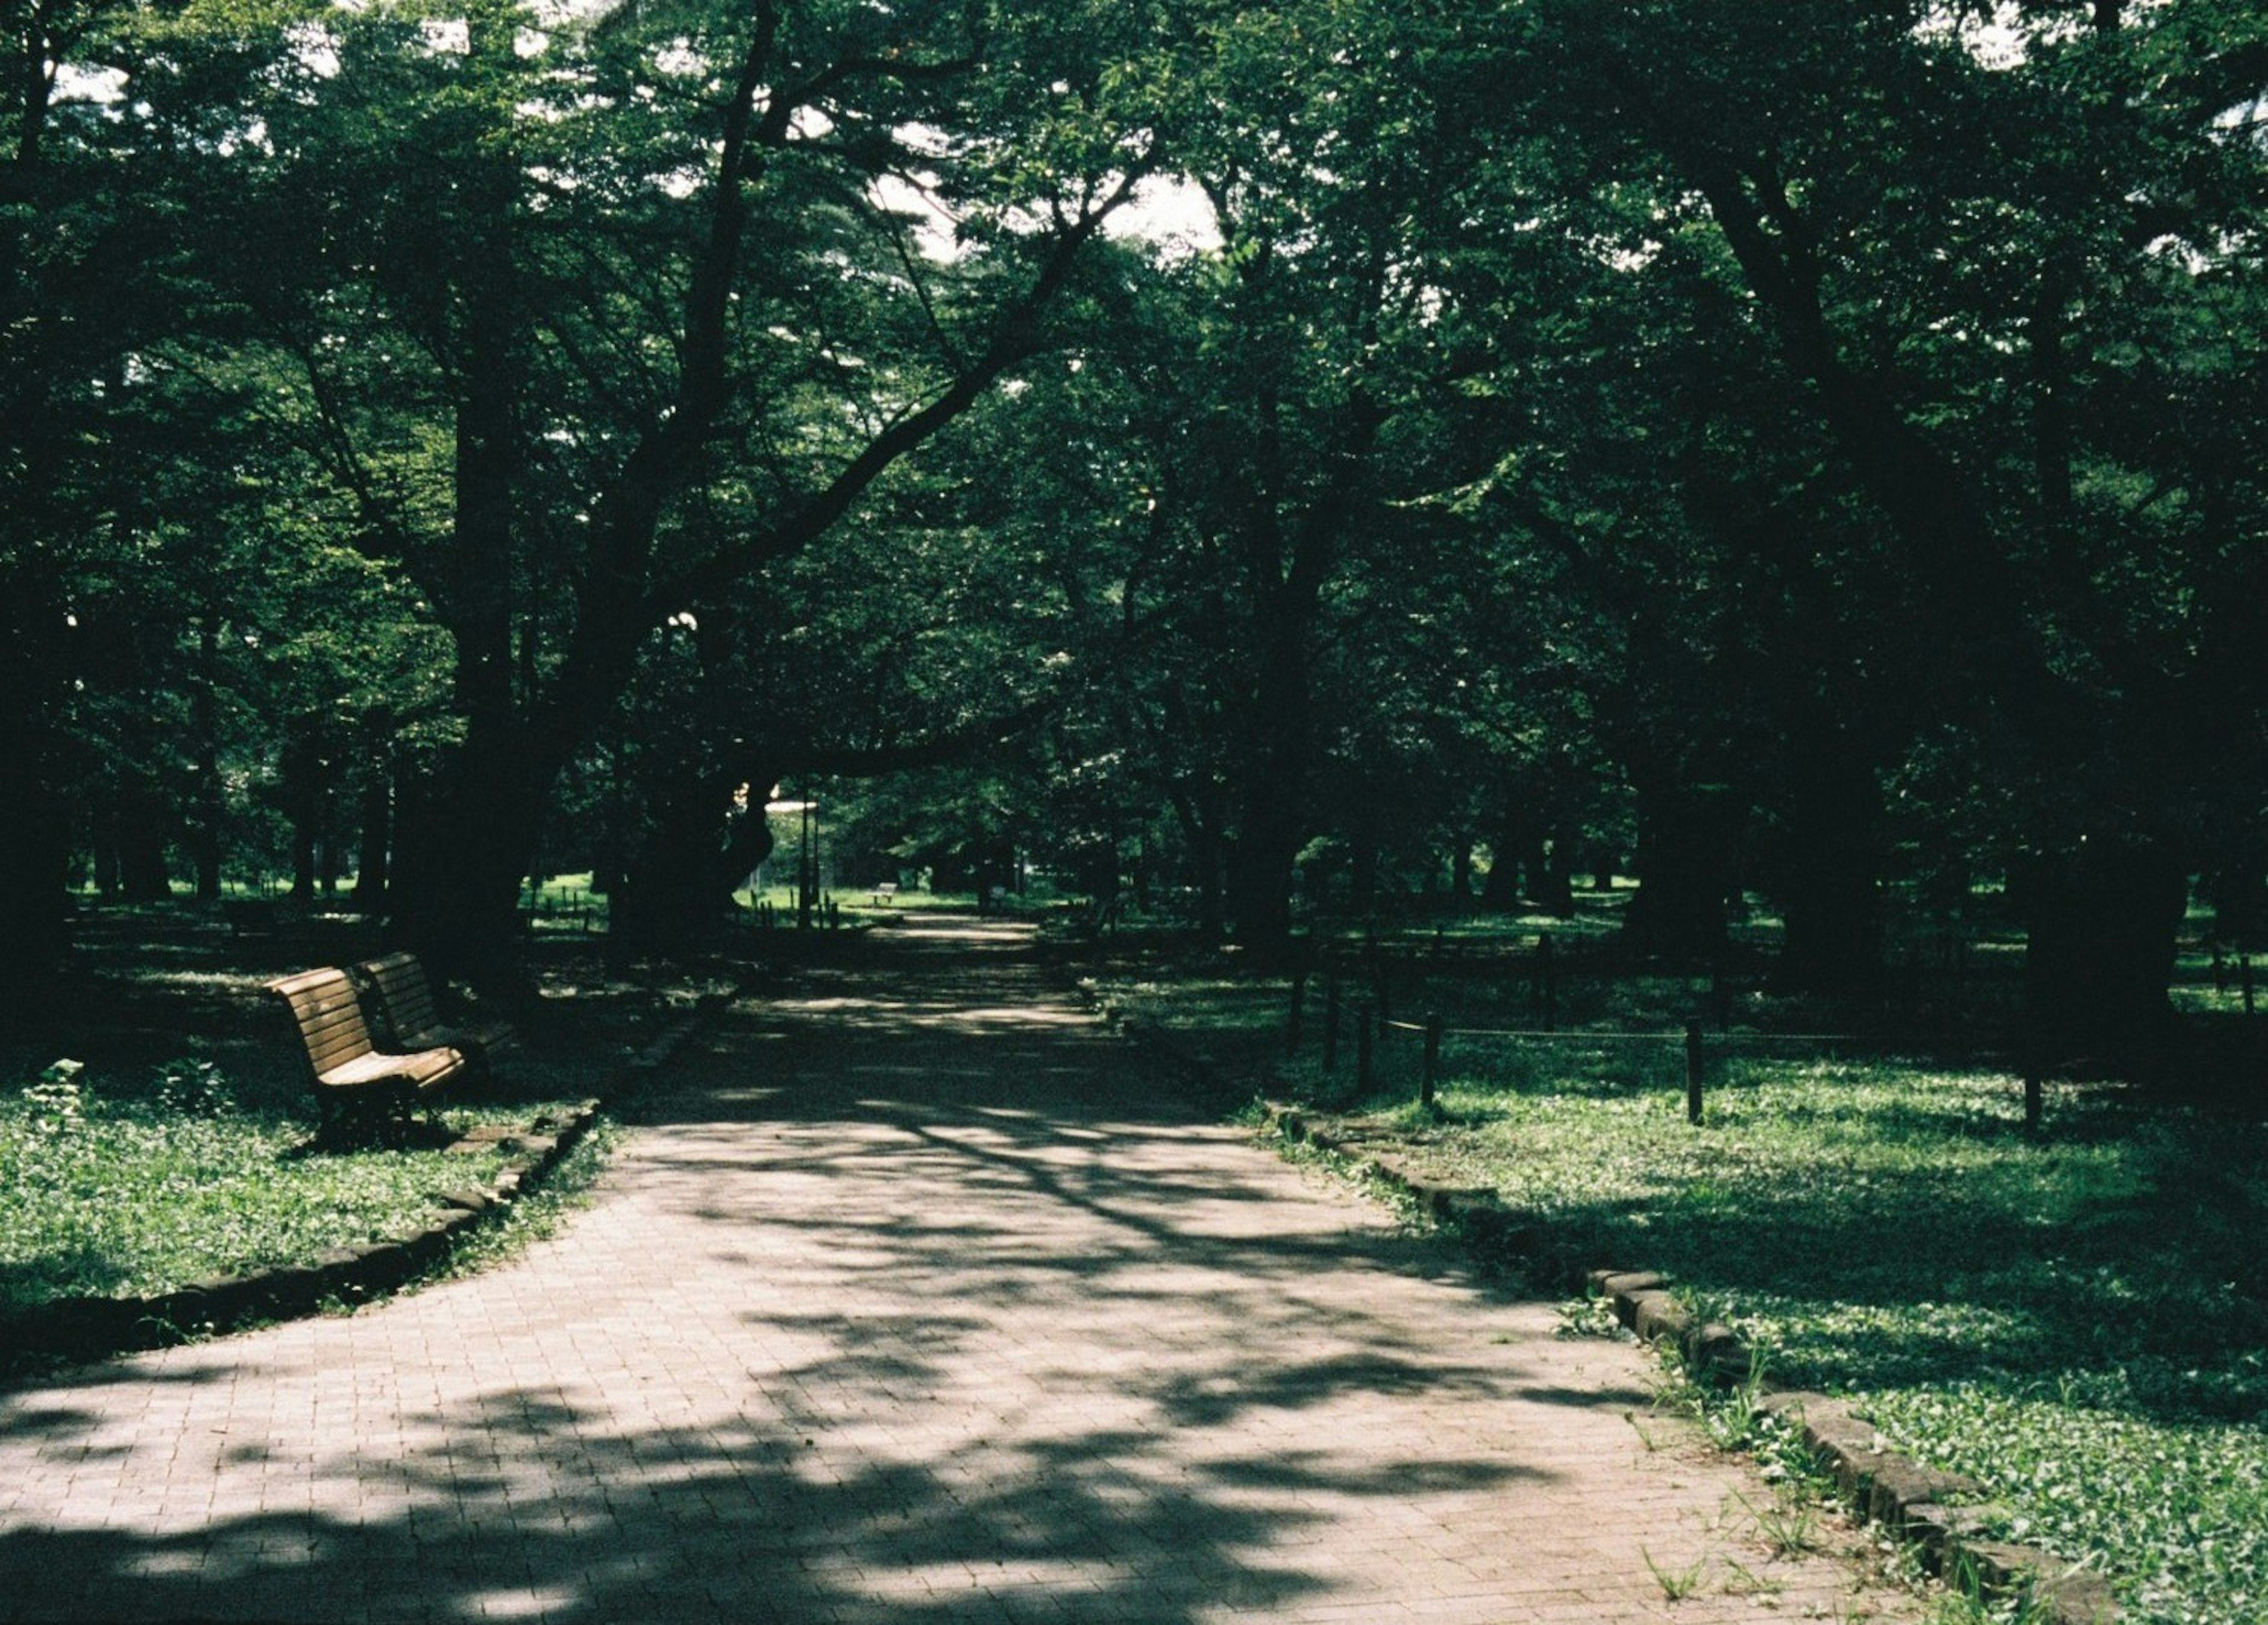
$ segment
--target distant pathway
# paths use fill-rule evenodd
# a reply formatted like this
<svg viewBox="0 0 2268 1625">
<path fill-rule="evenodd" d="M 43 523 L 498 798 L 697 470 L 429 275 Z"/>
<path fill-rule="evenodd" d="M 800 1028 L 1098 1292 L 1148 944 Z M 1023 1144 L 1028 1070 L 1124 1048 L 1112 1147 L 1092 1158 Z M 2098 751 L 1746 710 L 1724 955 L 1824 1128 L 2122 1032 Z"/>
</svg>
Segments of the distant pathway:
<svg viewBox="0 0 2268 1625">
<path fill-rule="evenodd" d="M 594 1206 L 518 1264 L 367 1311 L 122 1361 L 0 1397 L 0 1620 L 1060 1621 L 1719 1621 L 1912 1616 L 1902 1592 L 1859 1591 L 1839 1559 L 1771 1560 L 1741 1502 L 1764 1496 L 1744 1468 L 1705 1457 L 1673 1423 L 1645 1418 L 1646 1367 L 1628 1348 L 1554 1338 L 1550 1310 L 1496 1296 L 1351 1199 L 1175 1106 L 1171 1092 L 1021 962 L 1014 927 L 908 920 L 872 970 L 813 974 L 794 1000 L 740 1007 L 644 1108 Z"/>
</svg>

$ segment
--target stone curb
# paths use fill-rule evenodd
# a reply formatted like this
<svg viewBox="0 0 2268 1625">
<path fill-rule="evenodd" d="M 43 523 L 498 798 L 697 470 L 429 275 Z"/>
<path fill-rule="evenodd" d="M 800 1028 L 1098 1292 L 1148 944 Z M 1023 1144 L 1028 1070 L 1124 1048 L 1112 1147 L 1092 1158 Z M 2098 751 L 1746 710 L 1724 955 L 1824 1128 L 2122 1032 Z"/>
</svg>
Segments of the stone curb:
<svg viewBox="0 0 2268 1625">
<path fill-rule="evenodd" d="M 62 1299 L 13 1319 L 0 1318 L 0 1341 L 26 1351 L 85 1358 L 174 1344 L 188 1333 L 225 1332 L 254 1321 L 299 1318 L 317 1312 L 326 1302 L 349 1301 L 396 1289 L 446 1255 L 453 1241 L 541 1182 L 591 1129 L 603 1106 L 603 1099 L 593 1097 L 558 1115 L 543 1113 L 532 1119 L 526 1131 L 498 1136 L 508 1161 L 488 1187 L 463 1187 L 431 1195 L 436 1215 L 407 1237 L 326 1252 L 311 1266 L 286 1267 L 239 1277 L 217 1277 L 148 1299 Z M 674 1021 L 626 1062 L 615 1084 L 644 1080 L 666 1065 L 733 995 L 709 994 L 696 1001 L 694 1012 Z"/>
<path fill-rule="evenodd" d="M 707 1018 L 731 1001 L 734 994 L 706 994 L 697 1000 L 695 1011 L 671 1023 L 656 1038 L 634 1053 L 623 1066 L 627 1078 L 643 1080 L 666 1065 L 703 1025 Z"/>
<path fill-rule="evenodd" d="M 2043 1625 L 2113 1625 L 2121 1616 L 2107 1580 L 2039 1548 L 1994 1540 L 1984 1533 L 1996 1520 L 1997 1508 L 1977 1503 L 1983 1488 L 1970 1478 L 1931 1467 L 1887 1449 L 1873 1428 L 1857 1419 L 1846 1405 L 1828 1396 L 1760 1385 L 1756 1409 L 1785 1421 L 1860 1514 L 1916 1544 L 1932 1570 L 1948 1579 L 1972 1580 L 1987 1594 L 2024 1593 L 2029 1601 L 2026 1618 Z M 1593 1267 L 1574 1273 L 1587 1294 L 1610 1303 L 1619 1321 L 1645 1341 L 1674 1345 L 1697 1378 L 1723 1385 L 1744 1381 L 1755 1369 L 1750 1351 L 1732 1329 L 1714 1321 L 1697 1325 L 1660 1274 Z M 1297 1109 L 1270 1102 L 1263 1105 L 1276 1134 L 1357 1160 L 1440 1222 L 1454 1225 L 1485 1247 L 1536 1252 L 1538 1235 L 1484 1191 L 1443 1186 L 1415 1172 L 1356 1137 L 1318 1129 Z"/>
</svg>

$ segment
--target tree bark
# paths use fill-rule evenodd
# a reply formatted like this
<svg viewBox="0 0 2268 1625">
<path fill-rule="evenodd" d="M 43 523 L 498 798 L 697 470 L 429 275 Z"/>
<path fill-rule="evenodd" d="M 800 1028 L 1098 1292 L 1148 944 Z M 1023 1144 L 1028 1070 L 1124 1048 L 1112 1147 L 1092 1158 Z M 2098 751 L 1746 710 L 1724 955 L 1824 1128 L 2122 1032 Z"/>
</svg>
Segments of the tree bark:
<svg viewBox="0 0 2268 1625">
<path fill-rule="evenodd" d="M 222 825 L 225 810 L 218 757 L 218 726 L 216 689 L 218 676 L 219 616 L 209 610 L 199 618 L 197 670 L 191 701 L 195 756 L 193 772 L 194 813 L 186 836 L 195 869 L 195 896 L 202 902 L 216 902 L 221 895 Z"/>
<path fill-rule="evenodd" d="M 369 771 L 359 801 L 357 868 L 351 899 L 357 909 L 370 912 L 382 912 L 388 901 L 393 838 L 393 774 L 389 766 L 380 762 Z"/>
<path fill-rule="evenodd" d="M 2049 1065 L 2083 1057 L 2150 1070 L 2164 1059 L 2174 1020 L 2168 994 L 2190 877 L 2165 845 L 2136 836 L 2089 838 L 2070 851 L 2032 858 L 2018 872 L 2018 901 L 2029 931 L 2024 986 L 2028 1038 L 2036 1060 Z"/>
<path fill-rule="evenodd" d="M 0 757 L 21 769 L 21 777 L 7 794 L 0 795 L 0 1009 L 34 1010 L 44 998 L 69 945 L 65 883 L 70 861 L 70 823 L 48 791 L 47 732 L 36 719 L 27 714 L 32 691 L 28 684 L 0 702 Z"/>
<path fill-rule="evenodd" d="M 1492 847 L 1491 865 L 1483 884 L 1480 901 L 1484 907 L 1493 912 L 1517 912 L 1521 901 L 1520 856 L 1530 844 L 1529 821 L 1523 807 L 1515 801 L 1507 801 Z"/>
<path fill-rule="evenodd" d="M 1684 783 L 1668 777 L 1653 778 L 1633 769 L 1638 825 L 1638 890 L 1624 919 L 1623 939 L 1637 951 L 1694 961 L 1711 958 L 1726 941 L 1726 900 L 1736 868 L 1736 846 L 1745 812 L 1731 787 L 1719 783 Z"/>
<path fill-rule="evenodd" d="M 121 896 L 135 904 L 169 901 L 172 896 L 166 850 L 171 813 L 164 798 L 152 787 L 122 787 L 119 791 L 117 834 Z"/>
<path fill-rule="evenodd" d="M 1776 980 L 1788 991 L 1843 993 L 1870 986 L 1881 971 L 1881 923 L 1879 895 L 1881 794 L 1873 762 L 1849 730 L 1829 725 L 1798 730 L 1792 753 L 1798 765 L 1785 812 L 1788 838 L 1778 894 L 1785 929 Z"/>
<path fill-rule="evenodd" d="M 1535 861 L 1531 896 L 1537 909 L 1564 920 L 1574 914 L 1572 867 L 1578 838 L 1564 830 L 1550 838 L 1548 851 L 1541 851 Z"/>
</svg>

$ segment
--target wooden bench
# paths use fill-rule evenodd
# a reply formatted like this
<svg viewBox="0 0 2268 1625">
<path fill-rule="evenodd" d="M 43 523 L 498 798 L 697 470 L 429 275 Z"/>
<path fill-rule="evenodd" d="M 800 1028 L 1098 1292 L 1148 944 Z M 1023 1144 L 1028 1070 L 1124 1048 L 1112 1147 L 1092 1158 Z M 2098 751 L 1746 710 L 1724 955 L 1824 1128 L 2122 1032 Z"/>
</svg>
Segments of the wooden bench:
<svg viewBox="0 0 2268 1625">
<path fill-rule="evenodd" d="M 435 1046 L 407 1053 L 385 1053 L 375 1049 L 356 989 L 344 971 L 326 967 L 283 979 L 267 985 L 267 990 L 288 1007 L 298 1028 L 311 1082 L 327 1130 L 345 1116 L 382 1112 L 397 1121 L 406 1119 L 412 1107 L 466 1070 L 466 1057 L 453 1046 Z"/>
<path fill-rule="evenodd" d="M 873 889 L 873 895 L 876 905 L 887 906 L 890 904 L 899 890 L 898 883 L 886 882 L 876 885 Z"/>
<path fill-rule="evenodd" d="M 353 965 L 350 976 L 377 1014 L 379 1031 L 390 1053 L 409 1053 L 438 1048 L 454 1048 L 475 1066 L 487 1067 L 494 1056 L 518 1047 L 512 1024 L 504 1022 L 453 1024 L 443 1020 L 423 966 L 414 953 L 399 951 Z"/>
</svg>

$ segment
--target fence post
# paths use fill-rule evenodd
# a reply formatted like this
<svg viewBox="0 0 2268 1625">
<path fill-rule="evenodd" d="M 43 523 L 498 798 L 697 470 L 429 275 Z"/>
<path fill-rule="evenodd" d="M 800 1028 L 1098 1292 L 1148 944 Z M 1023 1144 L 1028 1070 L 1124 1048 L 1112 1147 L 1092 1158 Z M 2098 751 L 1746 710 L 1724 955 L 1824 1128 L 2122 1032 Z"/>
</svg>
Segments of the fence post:
<svg viewBox="0 0 2268 1625">
<path fill-rule="evenodd" d="M 2241 949 L 2239 953 L 2239 969 L 2244 1013 L 2249 1016 L 2255 1015 L 2255 982 L 2252 964 L 2249 950 Z"/>
<path fill-rule="evenodd" d="M 1430 1109 L 1434 1104 L 1444 1029 L 1443 1017 L 1437 1012 L 1428 1014 L 1425 1019 L 1425 1047 L 1420 1099 L 1423 1105 Z"/>
<path fill-rule="evenodd" d="M 1684 1045 L 1685 1054 L 1687 1113 L 1690 1125 L 1697 1126 L 1702 1125 L 1704 1113 L 1703 1099 L 1705 1056 L 1703 1030 L 1700 1022 L 1690 1021 L 1686 1023 Z"/>
<path fill-rule="evenodd" d="M 1557 1030 L 1557 976 L 1556 944 L 1547 934 L 1543 941 L 1543 1018 L 1545 1030 Z"/>
<path fill-rule="evenodd" d="M 1301 1046 L 1304 1008 L 1308 972 L 1302 967 L 1295 971 L 1292 979 L 1287 1037 L 1287 1053 L 1296 1054 Z"/>
<path fill-rule="evenodd" d="M 1339 1041 L 1341 1007 L 1339 986 L 1335 973 L 1327 977 L 1322 1065 L 1326 1074 L 1335 1071 Z"/>
<path fill-rule="evenodd" d="M 1374 1080 L 1373 1043 L 1373 1031 L 1371 1008 L 1366 1004 L 1357 1007 L 1357 1082 L 1359 1094 L 1367 1094 L 1373 1088 Z"/>
</svg>

